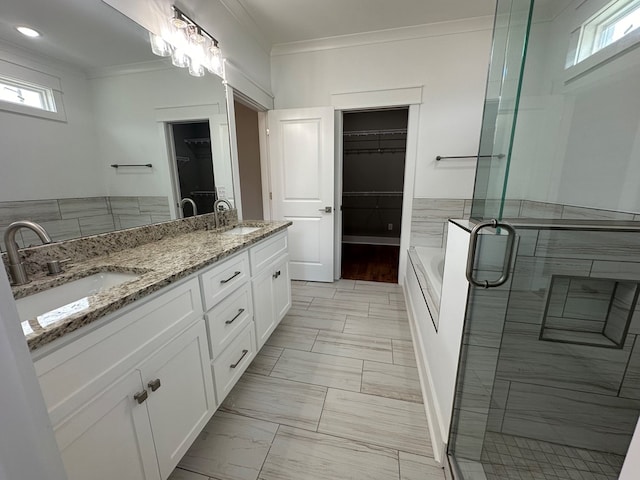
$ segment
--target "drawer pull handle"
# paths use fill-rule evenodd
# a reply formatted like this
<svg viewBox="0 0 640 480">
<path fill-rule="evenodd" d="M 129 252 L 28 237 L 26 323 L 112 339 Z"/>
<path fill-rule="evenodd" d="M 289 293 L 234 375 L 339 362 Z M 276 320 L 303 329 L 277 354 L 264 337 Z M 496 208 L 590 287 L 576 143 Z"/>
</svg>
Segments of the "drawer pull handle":
<svg viewBox="0 0 640 480">
<path fill-rule="evenodd" d="M 245 310 L 242 308 L 241 307 L 238 311 L 238 313 L 230 320 L 225 321 L 225 325 L 226 323 L 228 325 L 233 323 Z"/>
<path fill-rule="evenodd" d="M 153 380 L 148 383 L 148 387 L 150 388 L 153 393 L 161 387 L 161 383 L 160 379 L 156 379 L 154 380 Z"/>
<path fill-rule="evenodd" d="M 139 392 L 135 394 L 133 398 L 137 401 L 138 404 L 142 404 L 143 403 L 147 400 L 148 396 L 148 392 L 145 390 L 141 391 L 143 392 Z"/>
<path fill-rule="evenodd" d="M 281 271 L 277 271 L 273 274 L 273 278 L 277 278 L 276 279 L 281 275 Z"/>
<path fill-rule="evenodd" d="M 221 280 L 220 282 L 221 284 L 225 284 L 232 280 L 234 278 L 241 274 L 241 271 L 236 271 L 232 276 L 224 280 Z"/>
<path fill-rule="evenodd" d="M 247 349 L 244 349 L 241 356 L 236 363 L 230 365 L 230 368 L 235 369 L 240 363 L 246 355 L 247 355 L 248 351 Z"/>
</svg>

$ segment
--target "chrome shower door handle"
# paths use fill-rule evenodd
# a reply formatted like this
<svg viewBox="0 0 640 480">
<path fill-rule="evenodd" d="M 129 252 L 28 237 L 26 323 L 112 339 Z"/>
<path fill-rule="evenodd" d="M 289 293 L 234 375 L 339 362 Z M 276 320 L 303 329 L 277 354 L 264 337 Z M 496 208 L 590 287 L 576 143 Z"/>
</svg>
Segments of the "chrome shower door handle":
<svg viewBox="0 0 640 480">
<path fill-rule="evenodd" d="M 493 288 L 498 287 L 506 283 L 509 277 L 509 272 L 515 244 L 516 232 L 512 226 L 506 223 L 500 223 L 495 219 L 479 223 L 471 230 L 466 268 L 466 277 L 469 282 L 474 285 L 483 288 Z M 476 280 L 473 276 L 478 241 L 481 230 L 488 227 L 504 229 L 507 233 L 507 242 L 501 275 L 497 280 L 493 281 L 484 280 L 482 281 Z"/>
</svg>

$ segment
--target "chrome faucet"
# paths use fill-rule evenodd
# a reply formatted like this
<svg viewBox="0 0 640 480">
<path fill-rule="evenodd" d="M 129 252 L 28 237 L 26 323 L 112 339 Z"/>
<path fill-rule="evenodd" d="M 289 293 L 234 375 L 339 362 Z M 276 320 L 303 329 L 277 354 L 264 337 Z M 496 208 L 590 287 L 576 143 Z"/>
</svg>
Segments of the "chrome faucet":
<svg viewBox="0 0 640 480">
<path fill-rule="evenodd" d="M 17 221 L 10 224 L 7 228 L 4 235 L 4 241 L 7 249 L 7 253 L 9 261 L 9 270 L 13 280 L 13 285 L 22 285 L 30 282 L 23 264 L 20 260 L 18 252 L 18 246 L 15 240 L 15 236 L 18 230 L 22 228 L 26 228 L 31 230 L 37 234 L 43 244 L 51 243 L 51 238 L 42 226 L 32 221 Z"/>
<path fill-rule="evenodd" d="M 226 204 L 228 208 L 226 209 L 230 210 L 233 208 L 229 201 L 225 199 L 217 199 L 214 203 L 214 207 L 213 205 L 214 210 L 215 228 L 219 228 L 219 223 L 218 212 L 224 210 L 224 208 L 219 206 L 221 205 L 219 204 Z"/>
<path fill-rule="evenodd" d="M 184 198 L 179 201 L 179 208 L 180 208 L 182 212 L 182 216 L 184 219 L 184 207 L 186 203 L 187 203 L 191 204 L 193 213 L 193 217 L 197 215 L 197 208 L 196 204 L 191 198 L 187 197 Z"/>
</svg>

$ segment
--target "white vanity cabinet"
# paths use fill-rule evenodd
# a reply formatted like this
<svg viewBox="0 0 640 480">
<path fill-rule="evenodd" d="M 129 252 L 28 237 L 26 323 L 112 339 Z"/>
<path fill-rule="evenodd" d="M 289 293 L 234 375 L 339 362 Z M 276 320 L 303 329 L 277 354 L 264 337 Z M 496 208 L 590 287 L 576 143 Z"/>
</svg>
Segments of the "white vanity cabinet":
<svg viewBox="0 0 640 480">
<path fill-rule="evenodd" d="M 209 363 L 206 331 L 204 322 L 199 321 L 159 351 L 139 367 L 147 400 L 142 402 L 139 406 L 147 406 L 161 478 L 166 479 L 176 466 L 215 411 L 216 407 L 213 385 Z"/>
<path fill-rule="evenodd" d="M 291 304 L 291 294 L 288 257 L 288 247 L 286 231 L 250 249 L 250 256 L 252 272 L 252 288 L 254 295 L 254 306 L 256 330 L 257 348 L 261 348 L 290 308 Z"/>
<path fill-rule="evenodd" d="M 34 364 L 69 480 L 166 480 L 290 307 L 291 295 L 288 265 L 287 234 L 283 231 L 93 323 L 34 352 Z"/>
<path fill-rule="evenodd" d="M 207 322 L 211 355 L 211 364 L 218 403 L 220 404 L 252 361 L 257 352 L 255 337 L 254 316 L 250 278 L 249 253 L 245 251 L 211 267 L 200 275 L 203 294 L 207 311 L 205 315 Z"/>
<path fill-rule="evenodd" d="M 147 408 L 133 400 L 135 395 L 143 389 L 143 383 L 139 371 L 134 370 L 124 376 L 104 391 L 92 399 L 62 423 L 54 427 L 55 435 L 65 468 L 69 480 L 95 479 L 104 480 L 117 478 L 133 480 L 160 480 L 160 475 Z"/>
<path fill-rule="evenodd" d="M 161 290 L 150 300 L 128 311 L 75 341 L 37 360 L 35 365 L 69 480 L 126 478 L 131 479 L 166 479 L 215 411 L 216 406 L 205 324 L 202 315 L 202 302 L 197 279 L 193 278 L 176 286 Z"/>
</svg>

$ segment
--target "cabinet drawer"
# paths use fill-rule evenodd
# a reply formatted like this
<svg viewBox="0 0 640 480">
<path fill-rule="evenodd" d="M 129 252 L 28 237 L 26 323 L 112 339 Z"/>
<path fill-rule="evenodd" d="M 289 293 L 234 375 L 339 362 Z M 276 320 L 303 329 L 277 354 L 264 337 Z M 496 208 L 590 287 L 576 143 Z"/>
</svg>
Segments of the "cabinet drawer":
<svg viewBox="0 0 640 480">
<path fill-rule="evenodd" d="M 256 353 L 254 327 L 253 321 L 248 323 L 242 331 L 212 364 L 213 368 L 218 404 L 222 402 L 254 358 Z"/>
<path fill-rule="evenodd" d="M 98 392 L 125 373 L 187 325 L 203 315 L 198 280 L 194 278 L 178 286 L 161 289 L 155 298 L 116 318 L 68 345 L 35 362 L 36 371 L 47 407 L 53 424 L 55 424 Z"/>
<path fill-rule="evenodd" d="M 215 266 L 200 275 L 202 286 L 203 298 L 206 311 L 211 309 L 221 300 L 241 285 L 247 281 L 250 276 L 248 254 L 244 252 Z"/>
<path fill-rule="evenodd" d="M 232 340 L 253 318 L 253 309 L 250 283 L 247 282 L 236 291 L 222 301 L 206 314 L 209 336 L 209 342 L 212 358 L 216 358 L 226 347 Z"/>
<path fill-rule="evenodd" d="M 286 231 L 278 234 L 274 237 L 266 240 L 250 249 L 251 266 L 252 272 L 254 276 L 265 268 L 274 260 L 279 256 L 287 252 L 288 240 Z"/>
</svg>

